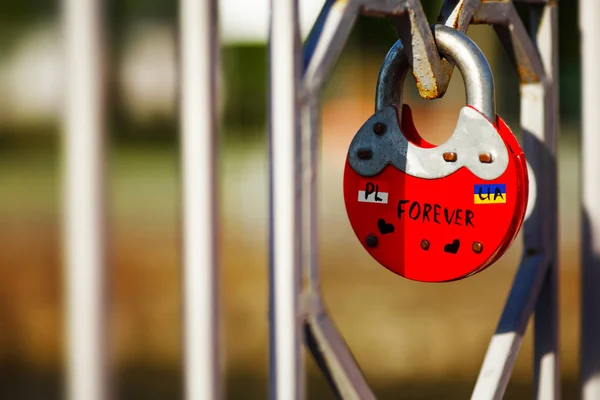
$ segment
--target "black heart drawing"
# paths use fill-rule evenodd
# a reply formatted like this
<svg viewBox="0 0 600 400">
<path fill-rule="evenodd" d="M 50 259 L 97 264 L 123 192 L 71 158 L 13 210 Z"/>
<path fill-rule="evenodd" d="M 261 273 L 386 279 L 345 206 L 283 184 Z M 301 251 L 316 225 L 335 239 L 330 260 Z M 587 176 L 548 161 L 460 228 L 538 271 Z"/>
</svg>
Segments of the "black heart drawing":
<svg viewBox="0 0 600 400">
<path fill-rule="evenodd" d="M 444 251 L 448 253 L 455 254 L 458 252 L 460 246 L 460 242 L 459 239 L 455 239 L 453 242 L 444 246 Z"/>
<path fill-rule="evenodd" d="M 390 223 L 388 223 L 383 219 L 379 219 L 378 222 L 378 227 L 381 234 L 383 235 L 394 232 L 394 225 Z"/>
</svg>

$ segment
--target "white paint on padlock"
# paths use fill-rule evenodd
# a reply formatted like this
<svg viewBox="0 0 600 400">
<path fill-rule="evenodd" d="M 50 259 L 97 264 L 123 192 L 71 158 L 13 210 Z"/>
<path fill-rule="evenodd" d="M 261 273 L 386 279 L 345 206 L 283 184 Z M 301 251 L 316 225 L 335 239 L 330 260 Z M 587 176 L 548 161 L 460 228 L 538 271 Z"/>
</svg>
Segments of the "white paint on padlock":
<svg viewBox="0 0 600 400">
<path fill-rule="evenodd" d="M 395 107 L 387 106 L 376 113 L 362 126 L 350 145 L 348 159 L 353 169 L 362 176 L 374 176 L 382 172 L 385 167 L 390 164 L 411 176 L 428 179 L 436 179 L 445 177 L 464 167 L 483 180 L 492 180 L 501 176 L 507 168 L 509 156 L 506 146 L 492 123 L 477 111 L 470 107 L 463 107 L 460 112 L 457 125 L 452 135 L 445 143 L 433 148 L 423 148 L 409 142 L 399 127 Z M 386 125 L 386 134 L 378 135 L 373 133 L 374 127 L 377 123 Z M 444 153 L 454 153 L 458 156 L 455 161 L 449 162 L 444 159 Z M 480 162 L 480 154 L 490 154 L 493 162 L 487 163 Z M 370 153 L 366 157 L 364 151 L 369 149 Z"/>
<path fill-rule="evenodd" d="M 527 220 L 530 216 L 535 208 L 537 197 L 537 190 L 536 177 L 534 171 L 530 165 L 527 161 L 527 167 L 529 183 L 528 200 L 524 220 Z"/>
</svg>

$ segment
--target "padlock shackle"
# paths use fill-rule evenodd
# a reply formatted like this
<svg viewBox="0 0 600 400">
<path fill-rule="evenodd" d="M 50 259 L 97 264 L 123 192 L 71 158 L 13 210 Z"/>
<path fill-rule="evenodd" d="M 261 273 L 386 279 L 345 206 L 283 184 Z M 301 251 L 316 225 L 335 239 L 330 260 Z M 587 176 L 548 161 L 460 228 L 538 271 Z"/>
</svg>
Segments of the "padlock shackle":
<svg viewBox="0 0 600 400">
<path fill-rule="evenodd" d="M 495 124 L 496 120 L 494 85 L 493 76 L 488 62 L 480 48 L 467 35 L 460 31 L 443 25 L 435 25 L 433 28 L 436 44 L 441 54 L 453 62 L 458 68 L 464 80 L 466 95 L 466 104 L 474 107 Z M 386 55 L 379 74 L 376 90 L 376 112 L 389 105 L 394 105 L 401 111 L 402 104 L 404 83 L 410 67 L 402 44 L 399 39 Z"/>
</svg>

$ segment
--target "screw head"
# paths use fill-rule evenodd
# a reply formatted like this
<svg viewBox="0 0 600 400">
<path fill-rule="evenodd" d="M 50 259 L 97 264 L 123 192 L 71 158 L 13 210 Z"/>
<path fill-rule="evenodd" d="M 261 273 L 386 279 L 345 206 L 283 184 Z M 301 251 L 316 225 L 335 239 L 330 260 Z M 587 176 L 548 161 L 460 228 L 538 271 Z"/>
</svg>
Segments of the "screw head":
<svg viewBox="0 0 600 400">
<path fill-rule="evenodd" d="M 376 236 L 374 235 L 368 235 L 366 238 L 365 242 L 368 247 L 373 248 L 377 246 L 378 244 L 378 240 Z"/>
<path fill-rule="evenodd" d="M 447 152 L 443 153 L 443 159 L 447 162 L 456 162 L 457 160 L 457 153 L 453 152 Z"/>
<path fill-rule="evenodd" d="M 373 132 L 378 135 L 382 135 L 386 133 L 387 129 L 387 127 L 384 123 L 378 122 L 373 125 Z"/>
<path fill-rule="evenodd" d="M 491 163 L 493 162 L 493 158 L 492 154 L 488 153 L 481 153 L 483 154 L 479 154 L 479 159 L 481 163 Z"/>
<path fill-rule="evenodd" d="M 472 250 L 476 253 L 478 254 L 482 252 L 483 248 L 483 247 L 482 243 L 478 242 L 474 242 L 472 246 Z"/>
<path fill-rule="evenodd" d="M 357 151 L 357 155 L 359 159 L 364 160 L 368 160 L 372 158 L 372 150 L 367 148 L 368 149 L 360 149 Z"/>
<path fill-rule="evenodd" d="M 430 248 L 430 244 L 429 241 L 424 239 L 424 240 L 421 241 L 420 246 L 423 250 L 428 250 Z"/>
</svg>

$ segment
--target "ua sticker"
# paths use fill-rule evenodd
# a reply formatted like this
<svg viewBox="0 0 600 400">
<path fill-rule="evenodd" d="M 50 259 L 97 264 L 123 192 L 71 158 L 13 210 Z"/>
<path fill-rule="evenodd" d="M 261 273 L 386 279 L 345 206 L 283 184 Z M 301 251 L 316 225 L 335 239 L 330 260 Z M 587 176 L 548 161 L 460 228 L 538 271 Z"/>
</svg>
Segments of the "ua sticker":
<svg viewBox="0 0 600 400">
<path fill-rule="evenodd" d="M 386 182 L 371 181 L 365 180 L 361 180 L 359 184 L 358 197 L 359 202 L 375 203 L 388 204 L 388 186 Z"/>
<path fill-rule="evenodd" d="M 506 203 L 506 184 L 475 184 L 474 187 L 474 204 L 491 204 Z"/>
</svg>

